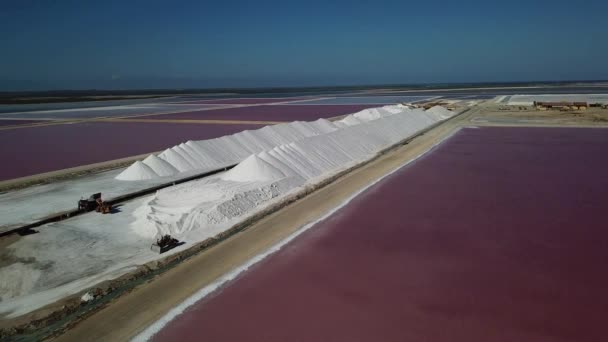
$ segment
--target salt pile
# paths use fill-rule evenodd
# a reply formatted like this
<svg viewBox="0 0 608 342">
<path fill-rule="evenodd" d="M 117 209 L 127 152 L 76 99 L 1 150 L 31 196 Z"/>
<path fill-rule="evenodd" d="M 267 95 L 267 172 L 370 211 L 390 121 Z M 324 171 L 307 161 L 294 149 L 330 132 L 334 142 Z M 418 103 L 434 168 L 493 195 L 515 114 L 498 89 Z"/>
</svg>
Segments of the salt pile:
<svg viewBox="0 0 608 342">
<path fill-rule="evenodd" d="M 347 126 L 353 126 L 361 124 L 364 121 L 358 117 L 354 115 L 348 115 L 348 116 L 341 120 L 339 121 L 342 123 L 346 125 Z"/>
<path fill-rule="evenodd" d="M 427 114 L 433 115 L 440 120 L 446 119 L 452 117 L 453 113 L 447 109 L 441 106 L 434 106 L 426 111 Z"/>
<path fill-rule="evenodd" d="M 179 147 L 174 147 L 166 150 L 159 154 L 159 158 L 163 159 L 169 163 L 181 172 L 184 172 L 193 169 L 193 165 L 184 158 L 178 151 Z"/>
<path fill-rule="evenodd" d="M 348 122 L 348 126 L 358 124 L 386 115 L 391 112 L 398 112 L 403 110 L 396 106 L 388 106 L 383 108 L 360 111 L 361 118 L 357 118 L 351 115 L 343 122 L 333 123 L 326 119 L 321 119 L 311 122 L 304 122 L 298 121 L 270 126 L 266 126 L 257 130 L 248 130 L 235 134 L 214 139 L 198 141 L 189 141 L 168 149 L 159 154 L 157 158 L 167 162 L 164 166 L 160 167 L 158 161 L 147 163 L 161 177 L 175 175 L 176 171 L 167 169 L 166 164 L 171 165 L 179 173 L 199 170 L 200 172 L 218 169 L 241 162 L 249 156 L 271 148 L 309 137 L 329 133 L 345 126 L 344 122 Z M 131 173 L 126 171 L 130 177 L 119 175 L 115 179 L 124 180 L 136 180 Z M 163 169 L 156 170 L 158 166 Z"/>
<path fill-rule="evenodd" d="M 351 115 L 364 122 L 374 120 L 390 115 L 401 112 L 401 111 L 398 107 L 396 111 L 392 111 L 387 108 L 370 108 Z M 392 107 L 386 106 L 390 108 Z"/>
<path fill-rule="evenodd" d="M 452 115 L 450 111 L 435 107 L 427 111 L 395 106 L 367 110 L 349 115 L 339 121 L 332 123 L 327 121 L 314 123 L 299 122 L 274 126 L 268 126 L 260 130 L 243 132 L 233 136 L 193 143 L 197 152 L 213 158 L 203 158 L 209 165 L 242 158 L 237 166 L 221 176 L 213 177 L 160 191 L 134 213 L 135 220 L 130 227 L 141 236 L 150 237 L 166 234 L 182 238 L 198 240 L 210 237 L 266 207 L 305 186 L 312 186 L 338 173 L 373 157 L 379 152 Z M 226 157 L 222 158 L 222 148 L 226 148 Z"/>
<path fill-rule="evenodd" d="M 144 180 L 154 179 L 160 176 L 152 170 L 149 166 L 140 161 L 137 161 L 129 167 L 116 177 L 116 179 L 121 180 L 127 181 Z"/>
<path fill-rule="evenodd" d="M 168 163 L 179 172 L 200 171 L 200 172 L 219 169 L 231 165 L 239 163 L 249 156 L 274 147 L 308 137 L 328 133 L 339 128 L 327 119 L 320 119 L 312 122 L 294 122 L 264 127 L 257 130 L 248 130 L 235 134 L 214 139 L 198 141 L 190 141 L 168 149 L 159 154 L 158 158 Z M 123 180 L 127 178 L 119 175 L 117 179 Z M 166 176 L 163 172 L 157 173 L 161 176 Z"/>
<path fill-rule="evenodd" d="M 240 182 L 271 181 L 280 179 L 285 177 L 285 174 L 266 161 L 254 154 L 253 154 L 228 172 L 222 177 L 222 180 Z"/>
<path fill-rule="evenodd" d="M 175 167 L 166 161 L 153 154 L 144 159 L 143 163 L 150 167 L 157 175 L 163 177 L 167 176 L 171 176 L 179 172 Z"/>
</svg>

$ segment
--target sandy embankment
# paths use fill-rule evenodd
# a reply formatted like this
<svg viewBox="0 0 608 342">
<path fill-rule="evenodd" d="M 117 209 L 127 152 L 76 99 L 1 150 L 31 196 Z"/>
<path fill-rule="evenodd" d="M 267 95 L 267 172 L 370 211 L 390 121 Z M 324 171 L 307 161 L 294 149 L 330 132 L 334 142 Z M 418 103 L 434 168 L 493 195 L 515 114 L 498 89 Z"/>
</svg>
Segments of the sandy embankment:
<svg viewBox="0 0 608 342">
<path fill-rule="evenodd" d="M 265 251 L 290 235 L 306 224 L 314 221 L 336 207 L 369 184 L 429 150 L 440 141 L 452 134 L 471 113 L 466 113 L 444 123 L 414 139 L 407 145 L 398 147 L 382 155 L 370 163 L 353 171 L 285 208 L 262 219 L 246 230 L 191 258 L 166 272 L 153 281 L 118 299 L 109 306 L 94 314 L 56 339 L 60 341 L 75 341 L 88 340 L 119 341 L 128 340 L 159 319 L 171 309 L 201 289 L 255 256 Z"/>
</svg>

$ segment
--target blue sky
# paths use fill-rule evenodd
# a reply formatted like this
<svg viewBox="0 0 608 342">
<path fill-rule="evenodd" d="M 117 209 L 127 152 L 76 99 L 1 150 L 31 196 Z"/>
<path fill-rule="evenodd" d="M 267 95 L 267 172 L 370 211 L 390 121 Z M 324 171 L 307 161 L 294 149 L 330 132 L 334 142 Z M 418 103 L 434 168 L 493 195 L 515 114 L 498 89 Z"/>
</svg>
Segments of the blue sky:
<svg viewBox="0 0 608 342">
<path fill-rule="evenodd" d="M 111 1 L 12 0 L 3 2 L 0 8 L 0 90 L 25 89 L 242 87 L 420 83 L 608 79 L 608 1 L 480 1 L 259 1 Z"/>
</svg>

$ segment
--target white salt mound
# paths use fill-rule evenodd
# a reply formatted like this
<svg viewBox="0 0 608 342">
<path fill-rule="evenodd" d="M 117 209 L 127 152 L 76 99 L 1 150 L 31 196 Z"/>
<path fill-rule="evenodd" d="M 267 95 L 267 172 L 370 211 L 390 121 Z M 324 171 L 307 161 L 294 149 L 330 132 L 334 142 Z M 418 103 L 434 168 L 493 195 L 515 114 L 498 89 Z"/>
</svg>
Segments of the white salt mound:
<svg viewBox="0 0 608 342">
<path fill-rule="evenodd" d="M 277 147 L 325 135 L 341 140 L 339 148 L 348 151 L 347 155 L 353 156 L 353 149 L 357 148 L 366 153 L 374 153 L 373 149 L 361 147 L 357 139 L 354 146 L 346 144 L 344 139 L 351 140 L 342 133 L 337 132 L 353 128 L 360 135 L 369 135 L 374 122 L 381 121 L 396 116 L 400 117 L 404 120 L 414 120 L 407 123 L 412 130 L 420 124 L 424 125 L 451 117 L 455 114 L 439 106 L 426 111 L 405 106 L 395 105 L 382 106 L 384 107 L 366 109 L 357 113 L 349 115 L 339 121 L 331 122 L 325 119 L 308 122 L 297 121 L 264 127 L 256 130 L 249 130 L 215 139 L 196 141 L 189 141 L 170 148 L 157 156 L 158 160 L 150 157 L 143 162 L 160 176 L 178 175 L 183 172 L 191 172 L 195 170 L 213 170 L 218 169 L 241 162 L 253 154 L 257 154 L 263 151 L 270 151 Z M 306 172 L 299 170 L 308 165 L 299 161 L 296 155 L 289 157 L 293 160 L 297 173 L 301 176 L 305 176 Z M 386 142 L 382 134 L 376 133 L 369 138 L 376 143 L 382 141 Z M 115 178 L 123 180 L 135 180 L 133 174 L 125 175 L 121 174 Z M 274 151 L 279 154 L 291 153 L 288 147 L 282 147 L 283 150 Z M 322 158 L 332 159 L 332 157 L 324 156 Z M 285 167 L 279 170 L 285 173 Z"/>
<path fill-rule="evenodd" d="M 445 119 L 449 118 L 454 115 L 453 114 L 452 112 L 445 108 L 441 106 L 435 106 L 425 111 L 428 113 L 435 115 L 439 119 Z"/>
<path fill-rule="evenodd" d="M 259 130 L 199 143 L 193 145 L 200 157 L 216 164 L 225 156 L 224 161 L 242 161 L 236 167 L 221 176 L 158 192 L 134 214 L 136 219 L 131 225 L 132 229 L 144 237 L 166 234 L 179 237 L 192 236 L 202 239 L 209 237 L 234 223 L 238 219 L 254 213 L 274 201 L 280 201 L 282 197 L 299 187 L 313 185 L 374 156 L 380 151 L 442 120 L 441 116 L 454 114 L 436 109 L 429 111 L 392 106 L 380 108 L 377 112 L 368 111 L 361 119 L 351 114 L 347 118 L 360 124 L 351 125 L 341 122 L 296 122 L 267 127 Z"/>
<path fill-rule="evenodd" d="M 159 156 L 160 158 L 165 160 L 181 172 L 189 171 L 194 168 L 181 154 L 177 152 L 175 147 L 166 150 L 162 152 Z"/>
<path fill-rule="evenodd" d="M 164 177 L 174 175 L 180 172 L 176 168 L 166 161 L 152 154 L 145 159 L 144 159 L 143 163 L 150 167 L 158 176 Z"/>
<path fill-rule="evenodd" d="M 278 169 L 254 154 L 247 158 L 225 174 L 222 178 L 223 180 L 241 182 L 270 181 L 277 180 L 285 177 L 285 174 Z"/>
<path fill-rule="evenodd" d="M 347 125 L 348 126 L 353 126 L 361 124 L 363 121 L 351 114 L 351 115 L 346 116 L 346 117 L 339 121 Z"/>
<path fill-rule="evenodd" d="M 137 161 L 129 167 L 116 177 L 116 179 L 121 180 L 127 181 L 138 180 L 145 180 L 154 179 L 160 176 L 152 170 L 149 166 L 145 164 L 140 161 Z"/>
<path fill-rule="evenodd" d="M 378 119 L 384 116 L 382 112 L 379 110 L 375 108 L 369 108 L 371 109 L 366 109 L 356 113 L 352 115 L 362 121 L 370 121 Z"/>
</svg>

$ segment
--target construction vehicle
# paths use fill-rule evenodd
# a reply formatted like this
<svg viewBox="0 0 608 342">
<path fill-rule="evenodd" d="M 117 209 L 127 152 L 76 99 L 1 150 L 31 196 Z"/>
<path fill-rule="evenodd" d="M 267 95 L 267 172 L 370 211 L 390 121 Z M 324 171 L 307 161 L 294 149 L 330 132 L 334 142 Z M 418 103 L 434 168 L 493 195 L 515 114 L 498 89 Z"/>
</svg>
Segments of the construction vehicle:
<svg viewBox="0 0 608 342">
<path fill-rule="evenodd" d="M 96 210 L 98 204 L 97 200 L 101 199 L 101 193 L 97 193 L 92 195 L 87 199 L 85 199 L 81 198 L 78 202 L 78 210 L 83 210 L 87 212 L 91 211 Z"/>
<path fill-rule="evenodd" d="M 108 203 L 104 201 L 100 200 L 102 199 L 100 198 L 98 199 L 97 200 L 97 204 L 96 211 L 103 214 L 107 214 L 111 212 L 112 208 L 112 206 Z"/>
<path fill-rule="evenodd" d="M 151 250 L 160 254 L 161 254 L 177 246 L 178 246 L 179 242 L 177 239 L 173 238 L 170 235 L 166 234 L 168 235 L 164 235 L 151 245 Z"/>
<path fill-rule="evenodd" d="M 87 199 L 81 198 L 78 202 L 78 210 L 83 210 L 89 212 L 94 210 L 103 214 L 111 213 L 112 208 L 111 204 L 108 203 L 102 200 L 101 193 L 96 193 L 92 195 Z"/>
</svg>

